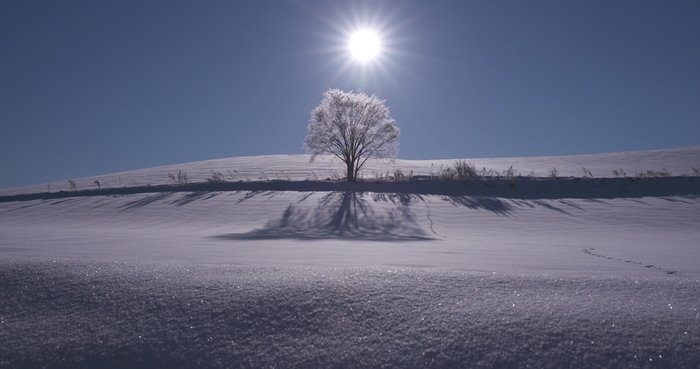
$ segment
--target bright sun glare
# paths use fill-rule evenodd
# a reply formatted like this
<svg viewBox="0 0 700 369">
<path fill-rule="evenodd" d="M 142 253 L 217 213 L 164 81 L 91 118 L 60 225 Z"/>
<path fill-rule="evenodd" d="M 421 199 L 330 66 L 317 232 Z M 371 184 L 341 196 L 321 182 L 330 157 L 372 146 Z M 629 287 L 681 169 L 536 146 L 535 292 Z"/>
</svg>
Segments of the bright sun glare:
<svg viewBox="0 0 700 369">
<path fill-rule="evenodd" d="M 413 53 L 398 46 L 410 40 L 411 36 L 406 28 L 412 23 L 414 18 L 404 19 L 394 19 L 397 14 L 401 14 L 401 6 L 397 3 L 396 7 L 385 9 L 378 5 L 357 5 L 362 2 L 350 2 L 350 7 L 335 7 L 335 16 L 327 16 L 322 14 L 311 13 L 328 26 L 324 31 L 319 33 L 317 38 L 332 42 L 324 42 L 327 46 L 315 50 L 311 53 L 326 53 L 335 55 L 332 59 L 328 59 L 321 69 L 335 69 L 335 73 L 330 77 L 329 84 L 336 84 L 343 76 L 348 77 L 357 90 L 366 88 L 371 81 L 383 80 L 399 85 L 393 73 L 402 72 L 409 72 L 398 62 L 414 55 Z"/>
<path fill-rule="evenodd" d="M 378 36 L 375 32 L 368 30 L 362 30 L 355 33 L 351 36 L 349 45 L 352 55 L 357 59 L 364 62 L 368 61 L 376 57 L 380 49 L 380 41 Z"/>
</svg>

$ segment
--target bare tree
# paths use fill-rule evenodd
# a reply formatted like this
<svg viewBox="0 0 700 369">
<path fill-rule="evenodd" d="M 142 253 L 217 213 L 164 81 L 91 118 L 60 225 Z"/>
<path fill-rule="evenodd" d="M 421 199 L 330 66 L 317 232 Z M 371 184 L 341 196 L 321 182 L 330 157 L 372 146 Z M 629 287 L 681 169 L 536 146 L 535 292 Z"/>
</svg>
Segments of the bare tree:
<svg viewBox="0 0 700 369">
<path fill-rule="evenodd" d="M 394 158 L 398 152 L 398 137 L 400 132 L 383 101 L 373 95 L 370 97 L 363 93 L 356 94 L 335 89 L 331 89 L 325 93 L 321 102 L 311 113 L 311 119 L 308 128 L 309 132 L 304 142 L 304 148 L 312 155 L 311 162 L 320 154 L 332 154 L 344 162 L 347 167 L 347 181 L 355 181 L 360 170 L 369 158 Z"/>
</svg>

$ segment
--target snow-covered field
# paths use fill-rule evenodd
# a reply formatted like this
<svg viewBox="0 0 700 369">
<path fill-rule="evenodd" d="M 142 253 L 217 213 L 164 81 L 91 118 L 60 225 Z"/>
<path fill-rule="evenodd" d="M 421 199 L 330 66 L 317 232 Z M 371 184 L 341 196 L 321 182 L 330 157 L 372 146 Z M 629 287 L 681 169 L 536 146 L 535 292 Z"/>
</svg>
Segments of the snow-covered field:
<svg viewBox="0 0 700 369">
<path fill-rule="evenodd" d="M 501 172 L 512 166 L 522 176 L 509 179 L 491 177 L 466 182 L 440 181 L 435 174 L 455 160 L 372 162 L 364 172 L 366 182 L 351 184 L 331 180 L 344 170 L 340 162 L 324 157 L 311 164 L 305 155 L 234 158 L 168 166 L 74 180 L 74 189 L 66 182 L 0 190 L 0 367 L 552 367 L 700 367 L 700 179 L 691 168 L 700 168 L 700 146 L 680 149 L 561 157 L 474 159 L 476 167 Z M 416 177 L 408 182 L 388 183 L 374 180 L 397 168 Z M 169 178 L 185 171 L 195 184 L 176 187 Z M 212 171 L 223 173 L 227 183 L 205 184 Z M 650 170 L 674 177 L 635 178 Z M 554 167 L 560 178 L 546 178 Z M 622 169 L 628 178 L 613 176 Z M 583 178 L 585 167 L 594 178 Z"/>
</svg>

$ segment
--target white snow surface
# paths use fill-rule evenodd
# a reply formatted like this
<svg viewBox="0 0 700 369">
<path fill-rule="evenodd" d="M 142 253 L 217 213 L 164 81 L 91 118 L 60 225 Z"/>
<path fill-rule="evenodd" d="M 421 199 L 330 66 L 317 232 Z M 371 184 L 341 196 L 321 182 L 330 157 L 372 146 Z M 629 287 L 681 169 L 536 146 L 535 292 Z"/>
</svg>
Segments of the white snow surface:
<svg viewBox="0 0 700 369">
<path fill-rule="evenodd" d="M 477 367 L 500 368 L 543 367 L 700 367 L 700 179 L 691 168 L 700 168 L 700 146 L 680 149 L 558 157 L 467 159 L 478 167 L 502 171 L 511 166 L 523 175 L 512 179 L 485 178 L 465 182 L 441 181 L 434 174 L 455 160 L 372 161 L 363 172 L 365 182 L 350 184 L 333 180 L 344 169 L 338 159 L 320 158 L 311 164 L 307 155 L 283 155 L 224 159 L 160 167 L 75 180 L 77 191 L 64 182 L 0 190 L 0 367 Z M 403 183 L 375 182 L 376 177 L 398 168 L 417 177 Z M 175 186 L 168 175 L 184 171 L 199 185 Z M 635 178 L 648 170 L 672 174 L 672 178 Z M 228 183 L 205 184 L 212 171 L 223 173 Z M 623 169 L 629 178 L 614 178 L 612 171 Z M 559 179 L 546 178 L 551 168 L 558 169 Z M 595 178 L 582 178 L 584 166 Z"/>
</svg>

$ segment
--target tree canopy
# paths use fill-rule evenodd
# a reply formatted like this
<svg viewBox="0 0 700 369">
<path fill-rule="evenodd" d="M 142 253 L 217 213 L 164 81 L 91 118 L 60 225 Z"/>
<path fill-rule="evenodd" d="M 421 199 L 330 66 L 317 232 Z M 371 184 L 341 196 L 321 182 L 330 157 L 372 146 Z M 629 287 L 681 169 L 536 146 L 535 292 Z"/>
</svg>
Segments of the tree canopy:
<svg viewBox="0 0 700 369">
<path fill-rule="evenodd" d="M 379 99 L 375 95 L 369 96 L 363 93 L 344 92 L 337 89 L 331 89 L 325 93 L 321 102 L 311 113 L 311 119 L 308 128 L 309 132 L 304 142 L 304 147 L 311 156 L 312 162 L 318 155 L 327 154 L 333 154 L 347 165 L 347 181 L 356 181 L 359 171 L 369 158 L 395 158 L 398 152 L 398 138 L 400 131 L 395 122 L 390 116 L 390 112 L 384 101 Z"/>
</svg>

